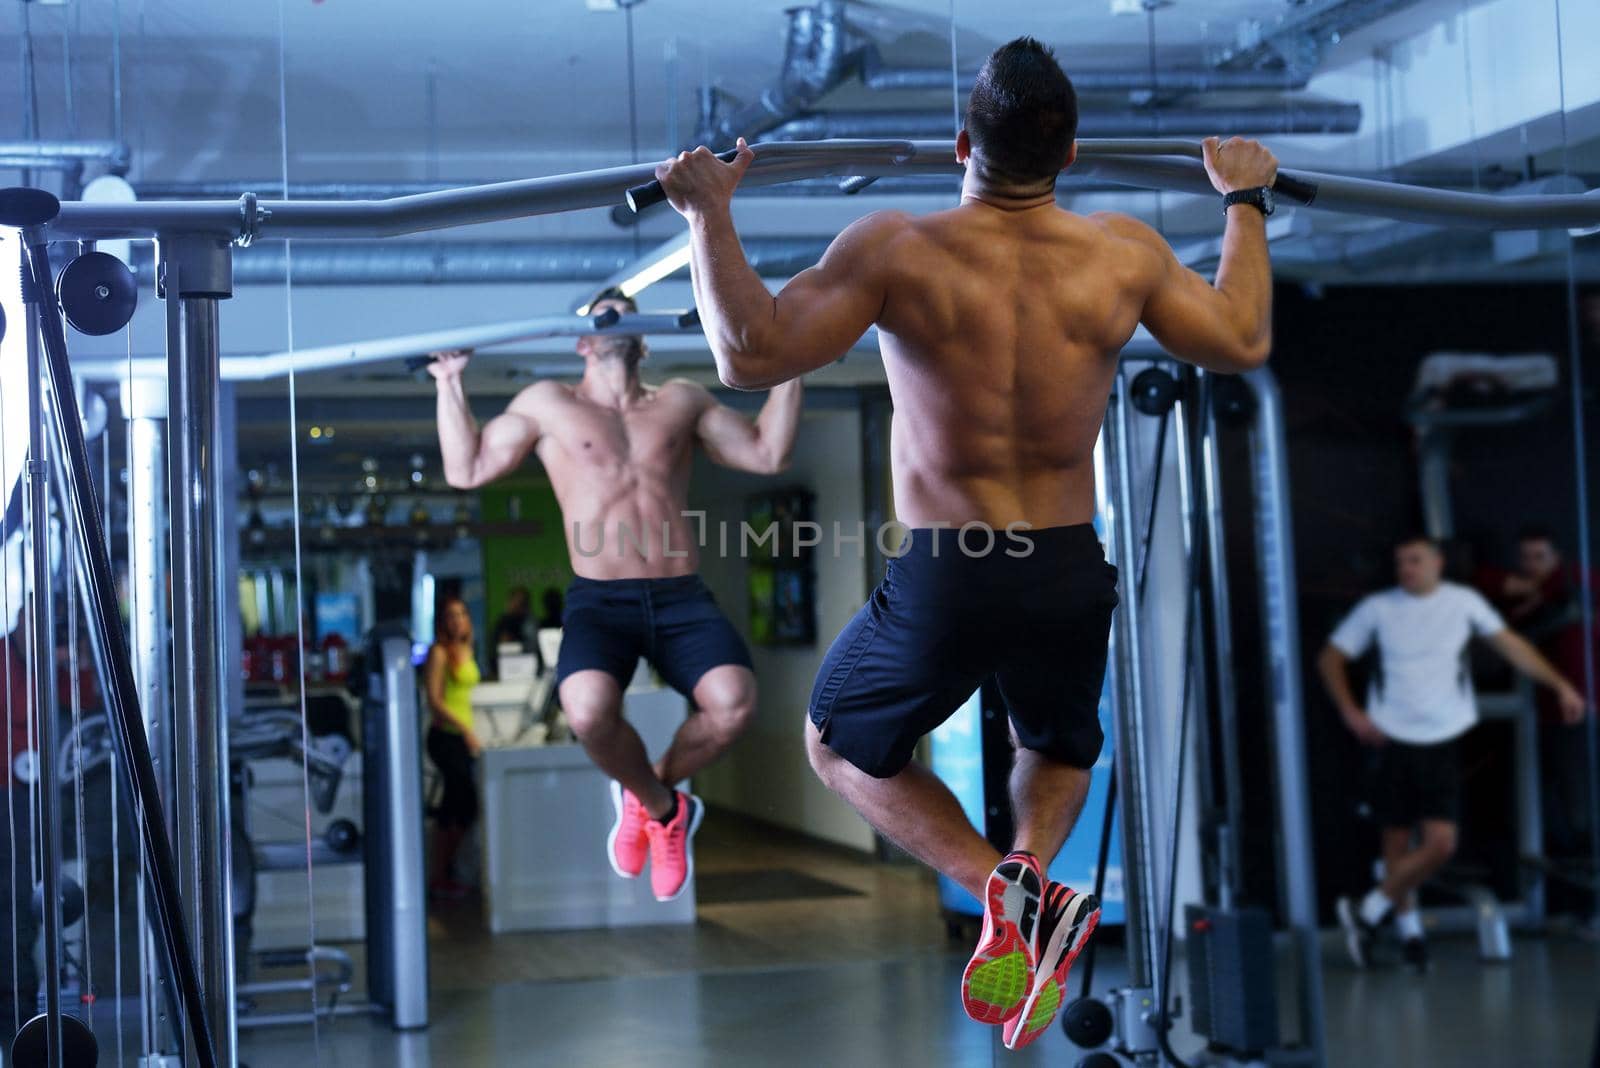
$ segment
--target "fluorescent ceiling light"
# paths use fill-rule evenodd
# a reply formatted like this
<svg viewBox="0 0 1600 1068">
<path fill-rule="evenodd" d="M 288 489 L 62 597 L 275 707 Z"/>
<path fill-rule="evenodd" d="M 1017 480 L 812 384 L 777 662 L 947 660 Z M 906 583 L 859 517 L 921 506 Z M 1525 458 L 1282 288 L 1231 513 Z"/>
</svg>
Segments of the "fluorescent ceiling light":
<svg viewBox="0 0 1600 1068">
<path fill-rule="evenodd" d="M 634 298 L 646 288 L 686 267 L 692 256 L 689 234 L 686 230 L 652 250 L 637 262 L 629 265 L 595 286 L 590 294 L 613 288 L 620 289 L 627 297 Z M 591 295 L 583 297 L 573 310 L 579 315 L 589 315 L 594 301 Z"/>
</svg>

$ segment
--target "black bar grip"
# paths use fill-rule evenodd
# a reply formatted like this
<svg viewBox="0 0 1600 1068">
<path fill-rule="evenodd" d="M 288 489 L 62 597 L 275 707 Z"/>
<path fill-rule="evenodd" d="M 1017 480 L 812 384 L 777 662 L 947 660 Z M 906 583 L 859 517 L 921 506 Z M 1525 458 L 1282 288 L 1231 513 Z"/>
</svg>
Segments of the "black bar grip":
<svg viewBox="0 0 1600 1068">
<path fill-rule="evenodd" d="M 1300 205 L 1309 206 L 1314 202 L 1319 192 L 1319 188 L 1317 184 L 1279 173 L 1272 187 L 1276 195 Z"/>
<path fill-rule="evenodd" d="M 412 373 L 419 372 L 435 362 L 435 357 L 431 355 L 426 355 L 422 356 L 414 356 L 406 358 L 405 363 L 407 371 Z"/>
<path fill-rule="evenodd" d="M 666 200 L 665 192 L 659 180 L 653 179 L 651 181 L 626 189 L 625 198 L 630 209 L 637 214 Z M 717 158 L 725 163 L 733 163 L 737 157 L 738 149 L 732 149 L 717 154 Z"/>
<path fill-rule="evenodd" d="M 0 224 L 21 229 L 45 224 L 55 219 L 60 212 L 60 201 L 52 194 L 44 190 L 30 187 L 13 187 L 0 190 Z"/>
</svg>

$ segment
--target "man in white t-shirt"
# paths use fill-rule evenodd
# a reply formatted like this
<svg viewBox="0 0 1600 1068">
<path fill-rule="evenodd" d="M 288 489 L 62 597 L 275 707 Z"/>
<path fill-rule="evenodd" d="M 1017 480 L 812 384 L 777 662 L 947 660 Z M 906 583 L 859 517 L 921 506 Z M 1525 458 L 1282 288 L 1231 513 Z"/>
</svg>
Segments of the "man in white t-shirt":
<svg viewBox="0 0 1600 1068">
<path fill-rule="evenodd" d="M 1427 954 L 1414 894 L 1452 855 L 1456 847 L 1460 781 L 1456 740 L 1478 721 L 1467 653 L 1471 638 L 1483 638 L 1517 670 L 1554 691 L 1564 709 L 1583 710 L 1583 698 L 1532 645 L 1511 630 L 1483 597 L 1469 587 L 1443 581 L 1444 558 L 1438 543 L 1420 535 L 1398 542 L 1394 553 L 1398 586 L 1365 597 L 1334 631 L 1318 660 L 1325 687 L 1348 727 L 1364 744 L 1378 748 L 1374 809 L 1382 830 L 1384 877 L 1359 903 L 1342 896 L 1337 907 L 1352 958 L 1361 968 L 1368 965 L 1379 925 L 1393 913 L 1407 962 L 1419 971 L 1426 968 Z M 1347 664 L 1374 646 L 1378 655 L 1364 707 L 1352 694 Z"/>
</svg>

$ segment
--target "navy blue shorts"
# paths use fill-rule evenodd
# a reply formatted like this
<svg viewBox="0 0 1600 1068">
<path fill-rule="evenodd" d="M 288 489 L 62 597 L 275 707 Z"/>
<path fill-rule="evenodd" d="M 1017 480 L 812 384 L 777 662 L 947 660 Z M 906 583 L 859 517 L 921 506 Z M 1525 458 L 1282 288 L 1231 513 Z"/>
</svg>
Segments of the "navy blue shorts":
<svg viewBox="0 0 1600 1068">
<path fill-rule="evenodd" d="M 890 560 L 883 581 L 831 646 L 812 691 L 809 714 L 826 746 L 858 768 L 875 777 L 891 777 L 909 764 L 917 741 L 945 721 L 990 675 L 996 678 L 1020 746 L 1074 767 L 1092 767 L 1104 744 L 1097 711 L 1106 667 L 1111 616 L 1117 602 L 1117 569 L 1107 563 L 1092 525 L 1076 525 L 1016 533 L 997 532 L 991 549 L 983 531 L 968 531 L 963 551 L 959 530 L 912 529 L 900 556 Z"/>
<path fill-rule="evenodd" d="M 557 685 L 575 672 L 592 669 L 607 672 L 625 689 L 633 677 L 640 656 L 646 658 L 668 685 L 692 700 L 692 690 L 706 672 L 721 665 L 753 666 L 745 643 L 720 610 L 698 574 L 671 578 L 599 580 L 576 577 L 567 590 L 562 619 L 562 637 L 557 667 Z"/>
</svg>

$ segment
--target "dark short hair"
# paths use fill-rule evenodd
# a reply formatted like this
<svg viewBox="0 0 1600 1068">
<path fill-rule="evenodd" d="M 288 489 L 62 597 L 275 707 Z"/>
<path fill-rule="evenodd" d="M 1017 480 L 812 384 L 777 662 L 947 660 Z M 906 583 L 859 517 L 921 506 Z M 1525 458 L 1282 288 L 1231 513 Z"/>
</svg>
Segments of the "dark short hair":
<svg viewBox="0 0 1600 1068">
<path fill-rule="evenodd" d="M 618 286 L 610 286 L 599 291 L 592 299 L 590 303 L 591 310 L 602 301 L 612 301 L 624 304 L 631 313 L 638 313 L 638 305 L 634 298 L 627 295 Z"/>
<path fill-rule="evenodd" d="M 1396 538 L 1392 544 L 1392 549 L 1397 550 L 1419 544 L 1432 548 L 1435 552 L 1444 555 L 1444 545 L 1440 540 L 1423 531 L 1410 531 Z"/>
<path fill-rule="evenodd" d="M 1032 184 L 1052 179 L 1066 166 L 1078 127 L 1078 104 L 1075 90 L 1050 49 L 1031 37 L 1023 36 L 1001 46 L 989 56 L 979 74 L 967 104 L 965 126 L 985 178 L 1003 184 Z"/>
<path fill-rule="evenodd" d="M 1534 523 L 1523 526 L 1518 532 L 1518 542 L 1543 541 L 1547 542 L 1553 547 L 1557 547 L 1558 543 L 1554 530 L 1546 525 Z"/>
</svg>

